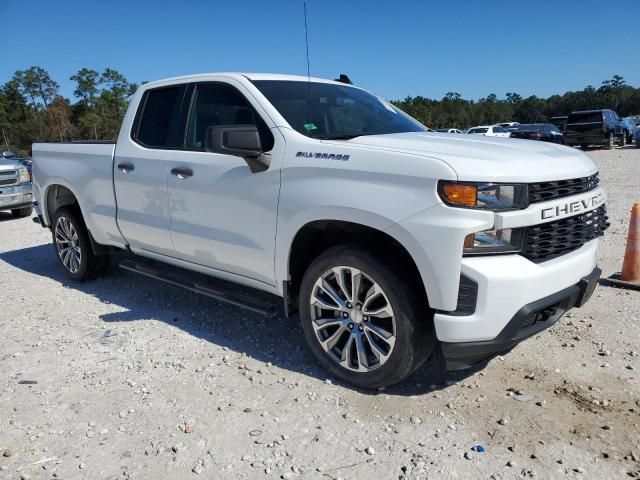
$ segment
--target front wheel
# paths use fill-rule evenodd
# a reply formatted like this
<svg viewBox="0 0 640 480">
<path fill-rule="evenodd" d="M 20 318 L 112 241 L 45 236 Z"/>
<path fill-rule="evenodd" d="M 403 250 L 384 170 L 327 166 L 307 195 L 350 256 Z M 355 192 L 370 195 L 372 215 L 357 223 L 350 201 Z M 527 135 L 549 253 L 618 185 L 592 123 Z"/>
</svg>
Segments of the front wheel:
<svg viewBox="0 0 640 480">
<path fill-rule="evenodd" d="M 79 281 L 84 281 L 104 273 L 109 265 L 109 255 L 98 256 L 94 254 L 91 245 L 88 231 L 81 217 L 74 209 L 63 207 L 55 212 L 52 223 L 52 230 L 53 244 L 58 258 L 70 278 Z"/>
<path fill-rule="evenodd" d="M 299 311 L 306 340 L 319 363 L 340 379 L 363 388 L 380 388 L 402 381 L 427 359 L 435 344 L 432 321 L 428 306 L 419 302 L 413 290 L 414 286 L 406 284 L 402 276 L 393 272 L 384 264 L 372 256 L 356 248 L 335 247 L 326 251 L 314 260 L 304 275 L 301 286 Z"/>
</svg>

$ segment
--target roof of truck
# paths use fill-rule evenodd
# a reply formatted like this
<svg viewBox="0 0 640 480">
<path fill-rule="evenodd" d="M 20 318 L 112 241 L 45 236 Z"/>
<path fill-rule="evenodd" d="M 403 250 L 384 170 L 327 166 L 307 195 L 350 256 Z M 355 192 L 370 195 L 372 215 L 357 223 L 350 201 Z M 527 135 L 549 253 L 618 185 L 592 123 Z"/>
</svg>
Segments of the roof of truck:
<svg viewBox="0 0 640 480">
<path fill-rule="evenodd" d="M 332 83 L 342 85 L 348 85 L 344 83 L 316 77 L 310 77 L 299 75 L 280 74 L 270 73 L 227 72 L 213 72 L 209 73 L 203 73 L 173 77 L 162 79 L 145 84 L 145 86 L 176 81 L 192 80 L 196 81 L 200 79 L 205 79 L 212 76 L 243 77 L 253 81 L 266 80 L 295 81 L 310 81 L 320 83 Z"/>
</svg>

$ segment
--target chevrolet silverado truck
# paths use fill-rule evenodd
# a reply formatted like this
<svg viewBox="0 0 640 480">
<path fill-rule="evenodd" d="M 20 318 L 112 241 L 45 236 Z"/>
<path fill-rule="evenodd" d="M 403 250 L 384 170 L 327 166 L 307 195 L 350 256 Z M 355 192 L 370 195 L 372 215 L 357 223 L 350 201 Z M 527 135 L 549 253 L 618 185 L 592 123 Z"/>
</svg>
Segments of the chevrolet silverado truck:
<svg viewBox="0 0 640 480">
<path fill-rule="evenodd" d="M 41 143 L 33 145 L 35 206 L 41 225 L 50 229 L 57 258 L 70 278 L 82 281 L 106 272 L 111 251 L 128 250 L 120 267 L 272 316 L 276 306 L 288 316 L 298 312 L 307 343 L 320 364 L 338 378 L 364 388 L 379 388 L 401 381 L 421 366 L 438 345 L 449 369 L 462 369 L 481 362 L 554 324 L 569 309 L 583 305 L 592 294 L 600 273 L 595 261 L 598 239 L 608 226 L 604 194 L 594 162 L 582 152 L 564 146 L 524 140 L 432 132 L 379 96 L 343 82 L 287 75 L 223 73 L 186 76 L 144 84 L 131 99 L 117 142 Z"/>
<path fill-rule="evenodd" d="M 33 210 L 32 184 L 28 168 L 19 161 L 12 152 L 7 151 L 0 153 L 0 211 L 9 210 L 14 217 L 26 217 L 31 215 Z"/>
</svg>

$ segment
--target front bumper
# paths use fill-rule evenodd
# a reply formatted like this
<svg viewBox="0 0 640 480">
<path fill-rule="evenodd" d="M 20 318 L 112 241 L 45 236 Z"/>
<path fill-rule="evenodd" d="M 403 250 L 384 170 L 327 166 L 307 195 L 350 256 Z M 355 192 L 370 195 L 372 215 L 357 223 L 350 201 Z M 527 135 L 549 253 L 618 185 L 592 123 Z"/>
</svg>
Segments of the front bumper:
<svg viewBox="0 0 640 480">
<path fill-rule="evenodd" d="M 528 304 L 521 308 L 511 319 L 496 338 L 488 341 L 450 343 L 442 342 L 442 349 L 446 362 L 447 369 L 452 370 L 463 369 L 484 361 L 499 353 L 509 350 L 522 341 L 553 325 L 565 312 L 572 308 L 582 306 L 591 297 L 602 271 L 596 266 L 590 274 L 584 277 L 577 283 L 558 292 Z"/>
<path fill-rule="evenodd" d="M 12 186 L 0 186 L 0 210 L 7 210 L 27 207 L 32 205 L 33 200 L 32 183 L 23 183 L 23 184 Z"/>
</svg>

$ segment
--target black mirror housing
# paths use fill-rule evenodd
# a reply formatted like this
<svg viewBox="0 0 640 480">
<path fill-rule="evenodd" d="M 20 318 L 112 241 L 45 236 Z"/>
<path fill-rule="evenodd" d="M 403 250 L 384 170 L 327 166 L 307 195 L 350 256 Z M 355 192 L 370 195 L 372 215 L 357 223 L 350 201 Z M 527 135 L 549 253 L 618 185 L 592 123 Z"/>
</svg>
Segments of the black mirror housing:
<svg viewBox="0 0 640 480">
<path fill-rule="evenodd" d="M 256 157 L 263 153 L 260 136 L 256 125 L 234 125 L 232 126 L 211 126 L 207 128 L 205 142 L 205 149 L 207 152 L 231 155 L 243 157 Z"/>
<path fill-rule="evenodd" d="M 212 153 L 223 154 L 237 156 L 244 158 L 253 173 L 255 173 L 267 170 L 270 164 L 270 156 L 264 152 L 259 132 L 255 125 L 229 125 L 227 126 L 211 126 L 207 128 L 205 139 L 205 151 Z"/>
</svg>

